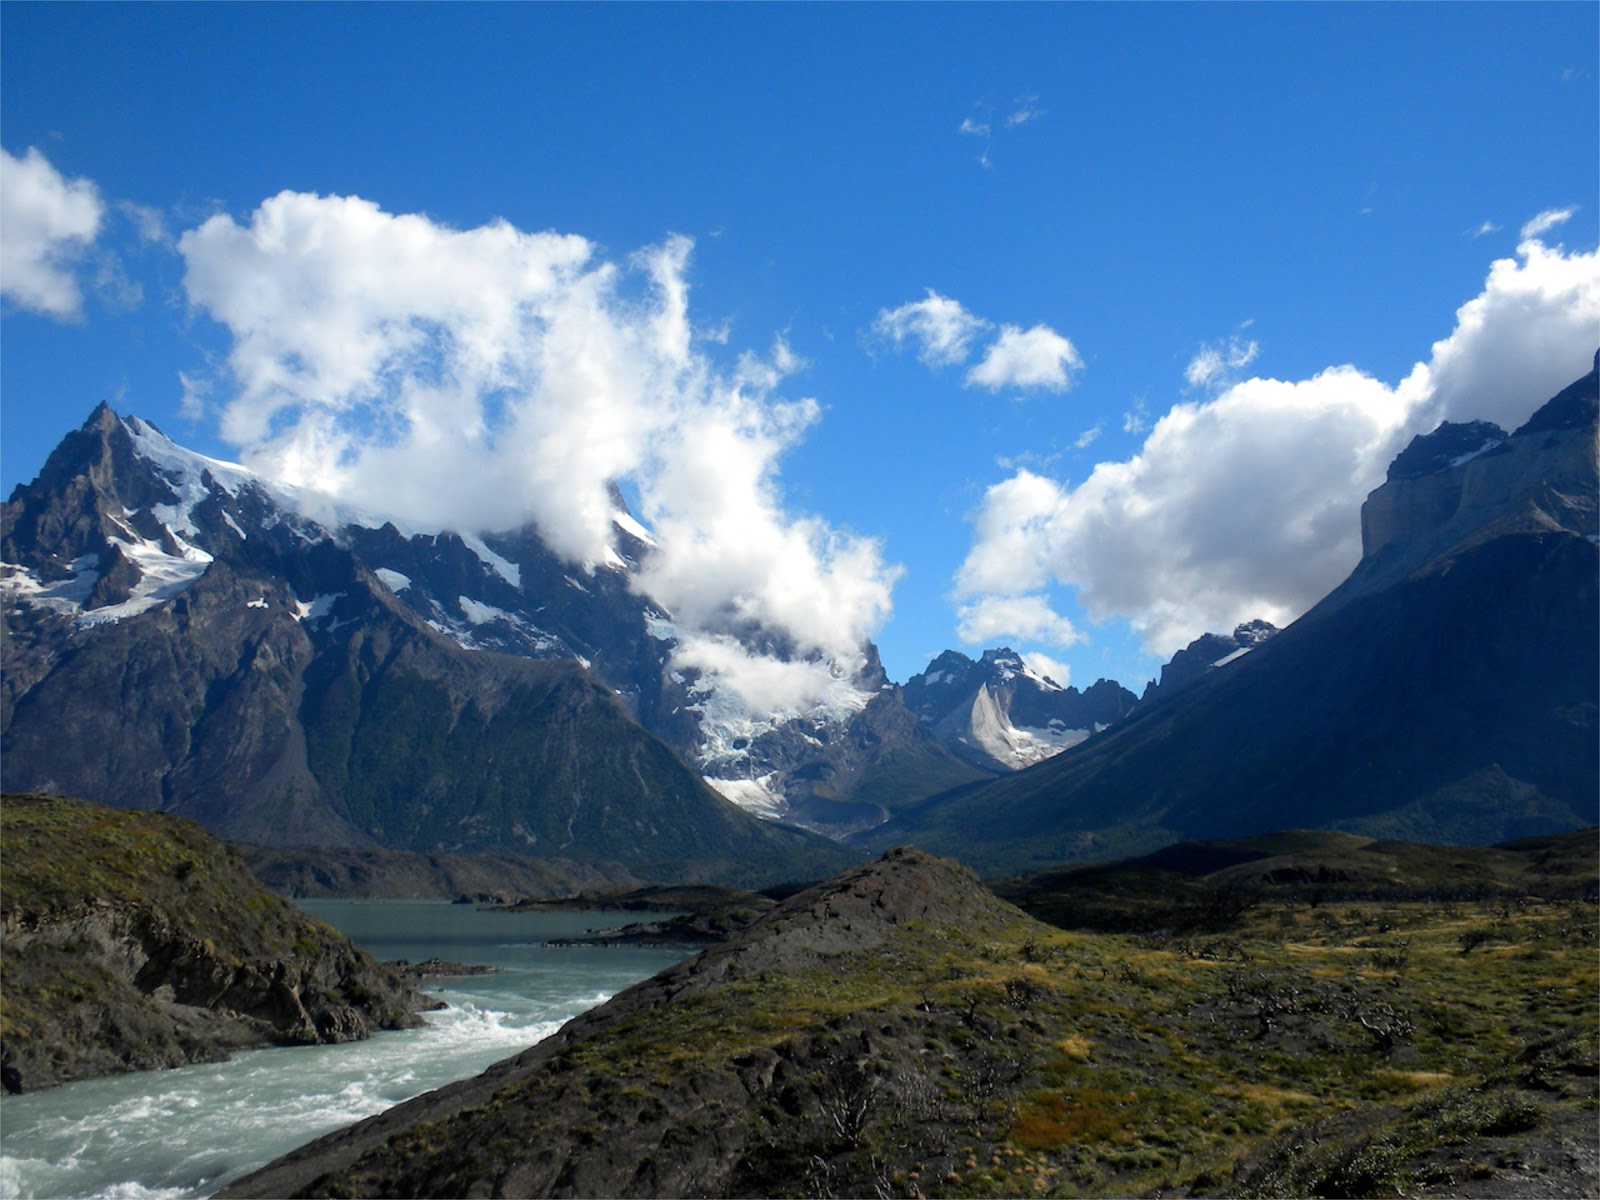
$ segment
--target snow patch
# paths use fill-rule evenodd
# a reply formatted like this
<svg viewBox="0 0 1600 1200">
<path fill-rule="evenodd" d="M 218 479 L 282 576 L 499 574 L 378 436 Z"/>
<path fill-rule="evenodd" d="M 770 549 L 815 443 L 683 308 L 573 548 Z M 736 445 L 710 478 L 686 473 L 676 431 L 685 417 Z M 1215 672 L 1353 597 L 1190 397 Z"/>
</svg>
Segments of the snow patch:
<svg viewBox="0 0 1600 1200">
<path fill-rule="evenodd" d="M 1217 660 L 1210 665 L 1212 669 L 1219 668 L 1228 664 L 1236 660 L 1249 653 L 1253 647 L 1249 646 L 1245 646 L 1237 649 Z"/>
<path fill-rule="evenodd" d="M 86 554 L 70 563 L 71 578 L 46 583 L 24 565 L 0 562 L 0 589 L 13 599 L 22 600 L 66 614 L 78 614 L 87 600 L 98 577 L 98 555 Z"/>
<path fill-rule="evenodd" d="M 521 618 L 497 607 L 462 596 L 456 602 L 469 623 L 475 626 L 486 624 L 495 621 L 504 621 L 518 625 L 522 624 Z"/>
<path fill-rule="evenodd" d="M 491 550 L 481 538 L 467 534 L 460 534 L 461 540 L 481 560 L 515 588 L 521 588 L 521 576 L 520 567 Z"/>
<path fill-rule="evenodd" d="M 1489 438 L 1478 448 L 1451 459 L 1449 465 L 1453 468 L 1470 461 L 1504 444 L 1504 438 Z"/>
<path fill-rule="evenodd" d="M 631 514 L 617 510 L 612 515 L 613 522 L 616 526 L 651 548 L 656 548 L 660 545 L 649 530 L 635 519 Z"/>
<path fill-rule="evenodd" d="M 704 781 L 725 798 L 747 812 L 761 819 L 774 820 L 781 818 L 789 809 L 783 794 L 773 789 L 774 772 L 752 779 L 721 779 L 707 776 Z"/>
<path fill-rule="evenodd" d="M 1014 769 L 1020 769 L 1054 756 L 1090 737 L 1089 729 L 1067 729 L 1056 727 L 1041 729 L 1013 726 L 985 683 L 979 690 L 973 702 L 968 724 L 968 736 L 961 739 L 979 748 L 995 760 Z"/>
<path fill-rule="evenodd" d="M 345 593 L 335 593 L 331 594 L 318 594 L 308 603 L 296 599 L 294 605 L 294 618 L 301 622 L 315 624 L 329 616 L 335 603 L 344 597 Z"/>
<path fill-rule="evenodd" d="M 247 602 L 246 607 L 266 610 L 270 607 L 269 601 L 263 596 L 255 600 Z"/>
<path fill-rule="evenodd" d="M 408 576 L 400 572 L 387 568 L 377 568 L 374 572 L 390 591 L 397 594 L 411 586 L 412 581 Z"/>
</svg>

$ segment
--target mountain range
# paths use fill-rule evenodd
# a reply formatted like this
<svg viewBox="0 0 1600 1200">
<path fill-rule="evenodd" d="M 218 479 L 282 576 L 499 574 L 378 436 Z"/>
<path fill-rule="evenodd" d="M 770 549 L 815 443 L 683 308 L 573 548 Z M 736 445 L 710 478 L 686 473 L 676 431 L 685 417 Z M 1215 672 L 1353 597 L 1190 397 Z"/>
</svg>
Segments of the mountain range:
<svg viewBox="0 0 1600 1200">
<path fill-rule="evenodd" d="M 1265 639 L 1259 627 L 1235 633 L 1252 641 L 1214 659 L 1223 644 L 1205 646 L 1118 725 L 1084 744 L 1021 772 L 933 797 L 863 838 L 869 846 L 913 842 L 993 871 L 1024 871 L 1054 863 L 1149 851 L 1173 841 L 1241 837 L 1290 826 L 1423 841 L 1483 844 L 1595 824 L 1600 793 L 1596 714 L 1600 683 L 1596 612 L 1600 610 L 1600 517 L 1597 513 L 1596 371 L 1590 370 L 1511 433 L 1486 425 L 1446 425 L 1411 442 L 1362 509 L 1363 558 L 1348 579 L 1298 621 Z"/>
<path fill-rule="evenodd" d="M 1348 580 L 1287 630 L 1252 621 L 1183 648 L 1140 696 L 1106 679 L 1081 692 L 1041 675 L 1010 649 L 941 654 L 901 689 L 887 679 L 870 643 L 851 672 L 836 667 L 829 698 L 803 712 L 752 712 L 716 682 L 674 665 L 674 618 L 636 582 L 655 540 L 613 490 L 614 551 L 606 563 L 566 563 L 532 527 L 486 535 L 402 528 L 181 448 L 148 423 L 101 406 L 0 509 L 0 773 L 8 790 L 77 795 L 126 808 L 173 810 L 241 842 L 415 852 L 526 855 L 615 864 L 638 875 L 774 881 L 841 866 L 850 853 L 815 832 L 873 849 L 908 839 L 998 871 L 1149 849 L 1177 839 L 1240 836 L 1290 824 L 1445 841 L 1495 841 L 1594 821 L 1596 788 L 1595 373 L 1590 371 L 1511 434 L 1485 423 L 1445 425 L 1408 445 L 1362 510 L 1363 558 Z M 776 637 L 748 630 L 766 654 L 795 657 Z"/>
</svg>

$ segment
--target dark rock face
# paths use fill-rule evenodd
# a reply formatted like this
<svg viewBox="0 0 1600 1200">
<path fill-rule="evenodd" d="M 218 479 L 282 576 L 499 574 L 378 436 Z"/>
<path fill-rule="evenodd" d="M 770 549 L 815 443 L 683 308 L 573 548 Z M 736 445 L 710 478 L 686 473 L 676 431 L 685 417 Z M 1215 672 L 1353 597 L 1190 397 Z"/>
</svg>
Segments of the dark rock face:
<svg viewBox="0 0 1600 1200">
<path fill-rule="evenodd" d="M 829 869 L 843 862 L 803 835 L 758 823 L 717 797 L 577 662 L 572 621 L 550 636 L 491 604 L 518 568 L 454 535 L 405 540 L 391 527 L 334 534 L 287 507 L 248 472 L 182 451 L 149 426 L 101 408 L 3 508 L 4 702 L 0 712 L 7 789 L 79 795 L 125 808 L 165 810 L 190 816 L 225 837 L 258 843 L 526 854 L 658 864 L 692 862 L 750 883 Z M 368 543 L 427 556 L 439 576 L 431 593 L 358 552 Z M 476 650 L 471 633 L 499 624 L 523 638 L 516 655 Z M 474 570 L 483 601 L 454 597 L 455 624 L 433 598 Z M 626 585 L 598 570 L 582 594 L 608 593 L 619 605 Z M 579 605 L 599 626 L 616 617 L 616 605 Z M 416 589 L 417 608 L 399 598 Z"/>
<path fill-rule="evenodd" d="M 1025 871 L 1056 862 L 1140 852 L 1175 840 L 1245 836 L 1291 825 L 1432 842 L 1482 844 L 1595 824 L 1600 793 L 1600 635 L 1594 615 L 1600 605 L 1600 489 L 1595 426 L 1560 431 L 1536 413 L 1534 431 L 1510 436 L 1501 452 L 1477 456 L 1442 473 L 1392 480 L 1371 495 L 1362 513 L 1366 556 L 1346 582 L 1293 625 L 1157 704 L 1149 704 L 1090 744 L 1009 778 L 935 799 L 875 834 L 884 842 L 910 839 L 994 871 Z M 1195 661 L 1203 665 L 1222 645 L 1200 645 Z"/>
<path fill-rule="evenodd" d="M 1277 627 L 1264 620 L 1256 619 L 1237 626 L 1231 635 L 1211 633 L 1204 634 L 1179 651 L 1163 667 L 1159 680 L 1150 682 L 1140 700 L 1141 705 L 1170 697 L 1201 678 L 1211 671 L 1238 659 L 1244 651 L 1253 650 L 1279 631 Z"/>
<path fill-rule="evenodd" d="M 0 1056 L 7 1091 L 35 1090 L 73 1079 L 216 1059 L 245 1046 L 334 1042 L 365 1038 L 375 1030 L 414 1026 L 426 998 L 329 928 L 311 920 L 255 882 L 236 855 L 191 822 L 159 815 L 127 813 L 56 798 L 9 795 L 4 798 L 5 888 L 0 900 L 0 943 L 7 999 Z"/>
<path fill-rule="evenodd" d="M 1136 697 L 1113 681 L 1100 680 L 1085 691 L 1063 686 L 1028 669 L 1020 656 L 1008 647 L 986 650 L 977 662 L 956 651 L 943 652 L 904 686 L 907 707 L 953 752 L 978 767 L 995 772 L 1015 770 L 1055 755 L 1118 721 L 1132 709 Z"/>
<path fill-rule="evenodd" d="M 1386 477 L 1390 481 L 1416 478 L 1446 471 L 1480 455 L 1493 452 L 1505 443 L 1508 434 L 1492 422 L 1475 421 L 1468 423 L 1444 422 L 1430 434 L 1416 436 L 1390 465 Z"/>
</svg>

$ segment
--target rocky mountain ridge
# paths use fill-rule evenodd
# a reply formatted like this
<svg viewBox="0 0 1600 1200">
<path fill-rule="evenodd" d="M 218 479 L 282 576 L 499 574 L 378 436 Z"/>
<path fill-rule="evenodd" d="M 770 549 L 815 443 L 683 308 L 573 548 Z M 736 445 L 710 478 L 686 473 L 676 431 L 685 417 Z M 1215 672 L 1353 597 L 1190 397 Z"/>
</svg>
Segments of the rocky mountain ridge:
<svg viewBox="0 0 1600 1200">
<path fill-rule="evenodd" d="M 121 807 L 179 812 L 232 839 L 283 845 L 373 846 L 424 852 L 470 851 L 613 860 L 648 869 L 723 872 L 734 882 L 792 878 L 811 855 L 824 871 L 842 861 L 816 839 L 756 821 L 714 793 L 661 742 L 636 725 L 617 696 L 570 658 L 536 659 L 469 648 L 395 594 L 396 580 L 307 516 L 250 473 L 181 451 L 142 422 L 124 421 L 103 406 L 0 511 L 4 640 L 0 770 L 9 789 L 80 795 Z M 486 578 L 500 569 L 475 558 Z M 444 550 L 467 545 L 451 534 Z"/>
<path fill-rule="evenodd" d="M 403 529 L 182 449 L 138 418 L 120 418 L 104 404 L 57 448 L 34 484 L 19 487 L 0 518 L 0 571 L 9 630 L 5 678 L 0 687 L 0 728 L 9 732 L 16 703 L 55 669 L 67 644 L 88 642 L 99 629 L 196 601 L 231 572 L 238 581 L 239 603 L 264 614 L 286 613 L 313 638 L 350 634 L 370 618 L 422 625 L 462 650 L 574 665 L 603 685 L 630 716 L 673 747 L 726 798 L 756 814 L 820 828 L 856 829 L 885 819 L 886 779 L 911 779 L 918 797 L 976 777 L 905 712 L 869 644 L 851 669 L 837 671 L 831 699 L 805 712 L 749 713 L 694 673 L 671 666 L 678 634 L 668 613 L 634 589 L 634 573 L 655 543 L 614 492 L 616 548 L 604 563 L 568 563 L 551 553 L 533 526 L 484 536 Z M 349 840 L 326 828 L 301 831 L 317 840 Z M 18 786 L 66 785 L 46 774 Z M 782 656 L 786 647 L 766 636 L 760 648 Z"/>
</svg>

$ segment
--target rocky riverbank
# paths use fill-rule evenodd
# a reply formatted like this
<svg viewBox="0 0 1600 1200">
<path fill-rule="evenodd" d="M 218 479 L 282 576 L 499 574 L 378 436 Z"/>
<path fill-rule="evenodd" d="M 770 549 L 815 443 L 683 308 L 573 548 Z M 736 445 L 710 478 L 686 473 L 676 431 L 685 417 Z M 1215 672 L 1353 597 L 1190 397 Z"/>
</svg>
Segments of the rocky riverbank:
<svg viewBox="0 0 1600 1200">
<path fill-rule="evenodd" d="M 3 866 L 0 870 L 0 968 L 5 980 L 0 1013 L 0 1071 L 8 1092 L 33 1091 L 75 1079 L 224 1058 L 233 1050 L 256 1046 L 339 1042 L 365 1038 L 378 1029 L 414 1027 L 428 1001 L 406 978 L 377 964 L 335 930 L 306 916 L 255 881 L 237 854 L 188 820 L 50 797 L 9 795 L 0 800 Z"/>
</svg>

